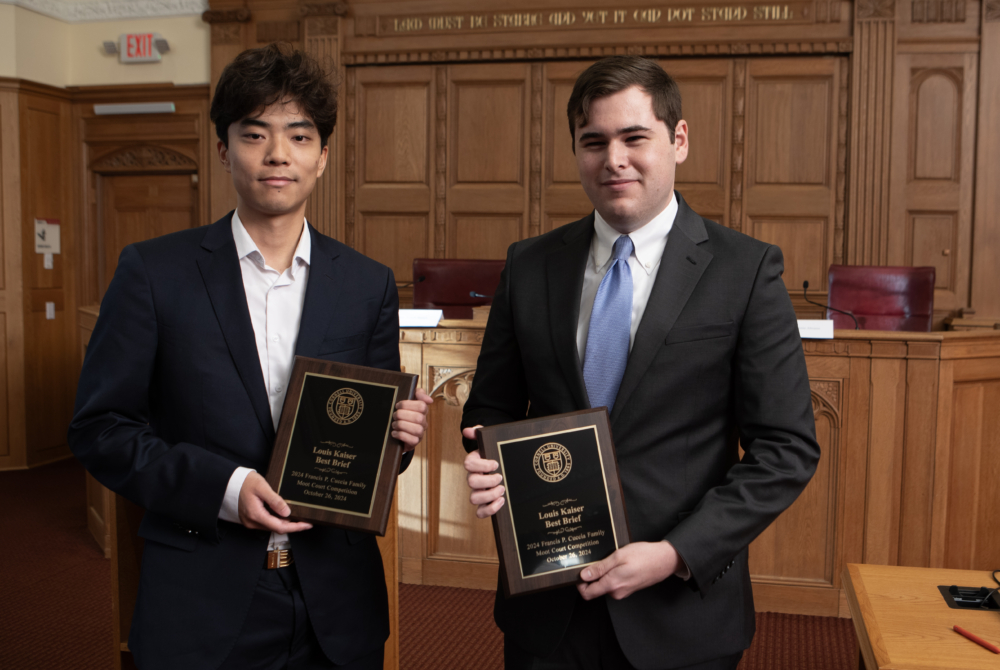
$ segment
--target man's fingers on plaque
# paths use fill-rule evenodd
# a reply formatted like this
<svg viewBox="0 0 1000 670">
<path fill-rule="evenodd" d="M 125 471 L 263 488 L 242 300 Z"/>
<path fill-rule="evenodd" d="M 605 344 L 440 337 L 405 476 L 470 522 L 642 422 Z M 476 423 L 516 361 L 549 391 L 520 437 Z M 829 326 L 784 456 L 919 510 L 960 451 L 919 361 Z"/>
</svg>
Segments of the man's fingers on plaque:
<svg viewBox="0 0 1000 670">
<path fill-rule="evenodd" d="M 505 503 L 505 497 L 500 497 L 491 503 L 484 505 L 479 505 L 477 512 L 477 518 L 486 518 L 495 514 L 502 508 Z"/>
<path fill-rule="evenodd" d="M 484 489 L 491 489 L 502 483 L 502 477 L 498 474 L 476 474 L 470 473 L 468 476 L 468 481 L 470 488 L 479 490 Z"/>
</svg>

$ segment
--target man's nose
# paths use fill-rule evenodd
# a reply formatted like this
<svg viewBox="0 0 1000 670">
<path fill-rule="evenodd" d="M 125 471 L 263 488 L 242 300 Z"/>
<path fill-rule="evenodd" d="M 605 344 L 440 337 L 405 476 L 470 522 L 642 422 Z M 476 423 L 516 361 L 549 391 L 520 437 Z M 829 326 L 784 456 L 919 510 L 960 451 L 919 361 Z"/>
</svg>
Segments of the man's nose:
<svg viewBox="0 0 1000 670">
<path fill-rule="evenodd" d="M 627 148 L 623 145 L 617 142 L 612 142 L 608 144 L 606 156 L 606 168 L 613 171 L 626 167 L 628 163 L 628 155 Z"/>
<path fill-rule="evenodd" d="M 289 147 L 287 141 L 283 138 L 279 136 L 272 139 L 268 146 L 268 151 L 265 158 L 267 163 L 271 165 L 277 165 L 288 164 L 289 158 Z"/>
</svg>

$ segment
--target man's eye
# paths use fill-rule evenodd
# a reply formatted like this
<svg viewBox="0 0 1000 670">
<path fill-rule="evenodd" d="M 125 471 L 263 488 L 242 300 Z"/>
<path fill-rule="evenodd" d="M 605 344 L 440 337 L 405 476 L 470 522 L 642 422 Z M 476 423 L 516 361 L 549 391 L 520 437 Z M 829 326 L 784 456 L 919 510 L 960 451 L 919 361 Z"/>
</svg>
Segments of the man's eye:
<svg viewBox="0 0 1000 670">
<path fill-rule="evenodd" d="M 293 138 L 293 139 L 297 141 L 305 141 L 309 139 L 309 137 L 304 135 L 298 135 Z"/>
<path fill-rule="evenodd" d="M 641 136 L 632 136 L 628 137 L 626 141 L 629 142 L 633 142 L 643 140 L 647 137 L 639 135 Z"/>
<path fill-rule="evenodd" d="M 261 139 L 263 136 L 259 134 L 255 133 L 247 133 L 246 137 L 253 140 Z"/>
</svg>

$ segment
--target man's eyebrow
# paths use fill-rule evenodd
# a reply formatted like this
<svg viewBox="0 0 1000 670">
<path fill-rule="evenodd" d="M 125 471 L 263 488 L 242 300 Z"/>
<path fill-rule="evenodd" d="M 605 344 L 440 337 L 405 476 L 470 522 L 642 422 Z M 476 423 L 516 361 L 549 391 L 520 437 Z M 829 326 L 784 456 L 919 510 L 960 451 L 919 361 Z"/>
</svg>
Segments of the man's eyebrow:
<svg viewBox="0 0 1000 670">
<path fill-rule="evenodd" d="M 640 125 L 633 125 L 616 131 L 615 135 L 622 135 L 637 132 L 651 132 L 650 128 Z M 604 133 L 596 131 L 590 131 L 582 134 L 579 139 L 580 142 L 590 139 L 601 139 L 605 137 Z"/>
<path fill-rule="evenodd" d="M 303 119 L 305 120 L 295 121 L 290 123 L 286 125 L 286 129 L 301 128 L 311 129 L 315 129 L 315 124 L 307 119 Z"/>
<path fill-rule="evenodd" d="M 248 126 L 265 128 L 269 128 L 271 127 L 269 123 L 258 118 L 244 118 L 239 121 L 240 126 Z"/>
</svg>

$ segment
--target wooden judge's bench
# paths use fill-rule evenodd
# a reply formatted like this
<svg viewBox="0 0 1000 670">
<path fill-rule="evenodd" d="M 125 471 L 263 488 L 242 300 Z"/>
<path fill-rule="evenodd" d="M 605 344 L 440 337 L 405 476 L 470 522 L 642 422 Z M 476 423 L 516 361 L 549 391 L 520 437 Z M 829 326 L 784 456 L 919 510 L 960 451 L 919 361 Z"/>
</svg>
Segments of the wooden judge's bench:
<svg viewBox="0 0 1000 670">
<path fill-rule="evenodd" d="M 761 611 L 849 617 L 841 576 L 849 563 L 983 570 L 995 568 L 1000 489 L 995 483 L 1000 457 L 1000 330 L 964 332 L 901 333 L 877 331 L 836 331 L 835 340 L 804 340 L 816 424 L 822 455 L 816 474 L 799 499 L 751 545 L 750 562 L 756 607 Z M 385 538 L 380 539 L 390 600 L 392 635 L 387 643 L 385 668 L 398 668 L 398 582 L 489 589 L 496 587 L 497 561 L 491 522 L 477 519 L 468 498 L 459 425 L 475 370 L 489 308 L 478 308 L 473 320 L 443 321 L 438 328 L 400 330 L 401 363 L 405 372 L 416 373 L 435 400 L 430 411 L 429 430 L 407 472 L 399 478 L 394 514 Z M 130 661 L 126 643 L 137 586 L 141 541 L 134 538 L 141 510 L 88 481 L 91 531 L 112 557 L 115 641 L 124 668 Z M 85 348 L 97 311 L 81 312 L 81 339 Z"/>
<path fill-rule="evenodd" d="M 835 340 L 804 340 L 816 426 L 822 454 L 817 472 L 799 499 L 754 542 L 749 555 L 757 610 L 844 617 L 850 616 L 840 578 L 847 563 L 860 563 L 983 570 L 996 568 L 996 544 L 983 539 L 996 536 L 1000 517 L 1000 489 L 995 482 L 1000 459 L 1000 330 L 975 332 L 902 333 L 877 331 L 836 331 Z M 476 518 L 465 481 L 459 424 L 475 371 L 485 320 L 484 314 L 469 322 L 445 321 L 435 329 L 400 329 L 400 349 L 404 370 L 417 373 L 436 401 L 430 411 L 430 430 L 408 471 L 399 479 L 397 495 L 400 573 L 403 582 L 489 589 L 496 587 L 497 561 L 491 523 Z"/>
</svg>

